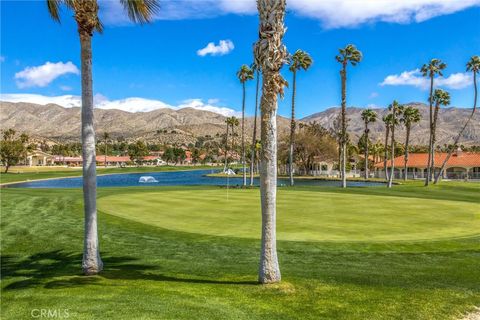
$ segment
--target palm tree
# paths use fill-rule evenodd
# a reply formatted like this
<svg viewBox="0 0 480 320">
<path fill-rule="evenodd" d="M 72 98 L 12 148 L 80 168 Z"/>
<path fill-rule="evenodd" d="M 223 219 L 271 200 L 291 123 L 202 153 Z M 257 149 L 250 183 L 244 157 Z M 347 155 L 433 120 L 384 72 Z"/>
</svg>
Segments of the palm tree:
<svg viewBox="0 0 480 320">
<path fill-rule="evenodd" d="M 254 168 L 256 151 L 257 137 L 257 116 L 258 104 L 258 100 L 260 73 L 260 68 L 254 63 L 253 62 L 251 68 L 256 74 L 256 84 L 255 105 L 254 118 L 253 131 L 253 135 L 251 148 L 251 152 L 250 175 L 250 185 L 253 186 L 254 182 Z"/>
<path fill-rule="evenodd" d="M 410 106 L 408 106 L 404 109 L 401 121 L 405 126 L 406 130 L 405 148 L 404 155 L 404 180 L 407 181 L 407 166 L 409 154 L 409 143 L 412 123 L 413 124 L 420 122 L 421 118 L 421 114 L 417 108 Z"/>
<path fill-rule="evenodd" d="M 395 126 L 399 123 L 398 118 L 397 116 L 401 114 L 402 107 L 395 99 L 392 104 L 388 107 L 391 112 L 391 164 L 390 175 L 389 175 L 387 187 L 391 188 L 393 183 L 395 164 L 394 166 L 395 150 Z"/>
<path fill-rule="evenodd" d="M 474 95 L 474 103 L 472 111 L 469 117 L 455 139 L 453 144 L 448 153 L 439 171 L 435 177 L 434 185 L 438 182 L 440 177 L 441 177 L 446 165 L 453 153 L 456 149 L 460 139 L 469 123 L 475 114 L 477 102 L 477 89 L 476 76 L 479 71 L 480 73 L 480 56 L 472 56 L 470 60 L 466 63 L 466 70 L 473 73 Z"/>
<path fill-rule="evenodd" d="M 284 88 L 287 84 L 286 80 L 280 75 L 280 70 L 288 58 L 288 53 L 282 41 L 285 31 L 284 20 L 285 16 L 286 0 L 257 0 L 257 7 L 259 14 L 259 38 L 254 47 L 255 64 L 261 68 L 263 77 L 262 95 L 260 108 L 261 112 L 261 148 L 260 157 L 261 161 L 260 172 L 260 182 L 262 221 L 262 232 L 259 283 L 272 283 L 280 281 L 281 277 L 276 250 L 276 197 L 277 175 L 277 132 L 276 117 L 278 105 L 278 94 L 283 98 Z"/>
<path fill-rule="evenodd" d="M 369 152 L 371 152 L 373 158 L 373 162 L 376 163 L 378 162 L 378 158 L 381 148 L 381 143 L 380 143 L 377 141 L 376 143 L 372 143 L 370 147 L 369 148 Z"/>
<path fill-rule="evenodd" d="M 107 166 L 107 161 L 108 145 L 108 140 L 110 137 L 109 133 L 105 131 L 103 134 L 103 139 L 105 146 L 104 163 L 105 169 Z"/>
<path fill-rule="evenodd" d="M 228 145 L 229 131 L 229 127 L 230 129 L 232 119 L 229 117 L 228 116 L 225 120 L 226 126 L 226 134 L 225 143 L 225 147 L 224 158 L 225 156 L 224 163 L 224 170 L 222 171 L 226 172 L 227 171 L 228 161 Z"/>
<path fill-rule="evenodd" d="M 434 177 L 435 171 L 435 164 L 434 160 L 435 150 L 436 136 L 436 132 L 437 122 L 440 105 L 446 106 L 450 104 L 450 97 L 449 93 L 441 89 L 435 89 L 433 97 L 433 101 L 435 105 L 433 118 L 432 129 L 432 134 L 430 150 L 431 154 L 431 162 L 430 167 L 431 173 Z"/>
<path fill-rule="evenodd" d="M 368 140 L 369 129 L 368 127 L 369 123 L 374 123 L 377 119 L 377 114 L 371 109 L 366 109 L 362 112 L 361 116 L 363 121 L 364 121 L 365 127 L 364 131 L 365 139 L 364 158 L 365 156 L 365 179 L 368 179 L 369 175 L 368 176 L 369 155 L 369 138 Z"/>
<path fill-rule="evenodd" d="M 254 78 L 254 74 L 252 69 L 251 69 L 246 65 L 242 65 L 240 69 L 237 73 L 237 77 L 242 84 L 243 91 L 242 100 L 242 123 L 241 127 L 242 131 L 242 160 L 243 174 L 243 186 L 246 187 L 246 176 L 245 153 L 245 130 L 244 126 L 245 120 L 245 99 L 246 93 L 245 82 Z"/>
<path fill-rule="evenodd" d="M 346 155 L 347 133 L 346 105 L 346 92 L 347 70 L 347 66 L 350 61 L 352 66 L 356 66 L 362 59 L 362 54 L 354 45 L 350 44 L 344 48 L 339 50 L 340 54 L 336 56 L 336 60 L 342 65 L 342 70 L 340 71 L 342 88 L 341 91 L 342 98 L 341 105 L 341 162 L 342 187 L 346 189 Z"/>
<path fill-rule="evenodd" d="M 433 156 L 431 150 L 433 126 L 433 95 L 434 79 L 435 75 L 443 76 L 442 70 L 444 70 L 448 66 L 439 59 L 432 59 L 428 64 L 424 64 L 421 69 L 422 75 L 430 78 L 429 106 L 429 125 L 430 130 L 429 145 L 429 152 L 427 166 L 427 173 L 425 181 L 425 186 L 428 186 L 431 179 L 431 175 L 430 170 L 431 159 Z"/>
<path fill-rule="evenodd" d="M 294 184 L 293 172 L 294 154 L 294 148 L 295 126 L 296 128 L 295 119 L 295 108 L 296 86 L 296 75 L 297 71 L 302 69 L 306 71 L 313 63 L 311 56 L 306 52 L 301 50 L 297 50 L 290 58 L 290 65 L 289 70 L 292 72 L 293 76 L 292 101 L 292 112 L 290 134 L 289 157 L 289 169 L 290 185 L 293 186 Z"/>
<path fill-rule="evenodd" d="M 239 125 L 239 119 L 234 116 L 232 116 L 230 122 L 231 127 L 232 141 L 231 149 L 233 153 L 235 150 L 235 127 L 238 127 Z"/>
<path fill-rule="evenodd" d="M 94 32 L 102 33 L 103 27 L 98 15 L 99 6 L 96 0 L 87 1 L 71 0 L 47 0 L 48 10 L 53 20 L 60 22 L 60 8 L 62 4 L 73 11 L 78 28 L 81 51 L 81 70 L 82 104 L 81 118 L 82 127 L 83 182 L 85 226 L 84 250 L 82 264 L 84 274 L 89 275 L 96 274 L 102 270 L 103 263 L 100 257 L 97 228 L 96 189 L 96 169 L 95 136 L 93 116 L 92 62 L 92 55 L 91 40 Z M 122 0 L 120 1 L 129 17 L 133 22 L 144 23 L 150 22 L 159 7 L 157 0 Z"/>
<path fill-rule="evenodd" d="M 388 182 L 388 168 L 387 164 L 388 158 L 388 149 L 389 135 L 391 127 L 393 120 L 392 114 L 391 113 L 383 117 L 383 119 L 382 119 L 385 124 L 386 129 L 385 134 L 384 153 L 384 164 L 385 178 Z"/>
<path fill-rule="evenodd" d="M 376 159 L 375 162 L 379 162 L 381 160 L 381 156 L 384 150 L 384 145 L 380 142 L 382 141 L 376 141 L 378 142 L 374 145 L 374 149 L 376 152 L 376 156 L 375 154 Z"/>
</svg>

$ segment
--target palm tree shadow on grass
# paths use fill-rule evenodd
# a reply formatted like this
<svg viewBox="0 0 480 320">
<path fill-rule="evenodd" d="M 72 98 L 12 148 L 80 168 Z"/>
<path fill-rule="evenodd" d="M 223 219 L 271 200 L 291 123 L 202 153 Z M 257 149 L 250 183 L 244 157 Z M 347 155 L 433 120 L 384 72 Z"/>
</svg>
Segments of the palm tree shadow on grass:
<svg viewBox="0 0 480 320">
<path fill-rule="evenodd" d="M 103 272 L 96 276 L 83 276 L 81 272 L 82 254 L 71 253 L 60 250 L 51 251 L 34 254 L 24 259 L 9 255 L 3 255 L 1 258 L 1 267 L 2 281 L 8 281 L 10 279 L 27 278 L 26 279 L 14 281 L 5 286 L 2 290 L 15 290 L 32 288 L 42 286 L 48 289 L 78 287 L 86 285 L 101 285 L 103 279 L 141 280 L 153 281 L 210 284 L 253 285 L 258 283 L 254 281 L 233 281 L 208 279 L 180 278 L 165 275 L 158 273 L 159 267 L 150 265 L 136 263 L 137 258 L 122 256 L 113 256 L 105 255 L 103 259 L 105 267 Z"/>
</svg>

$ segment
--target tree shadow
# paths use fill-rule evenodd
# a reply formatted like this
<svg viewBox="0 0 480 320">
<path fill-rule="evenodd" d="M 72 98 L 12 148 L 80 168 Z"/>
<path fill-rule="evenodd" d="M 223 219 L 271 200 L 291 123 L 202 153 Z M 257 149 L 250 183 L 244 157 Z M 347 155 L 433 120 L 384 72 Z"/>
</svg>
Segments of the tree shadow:
<svg viewBox="0 0 480 320">
<path fill-rule="evenodd" d="M 26 258 L 18 258 L 11 255 L 5 255 L 1 256 L 1 267 L 2 281 L 13 279 L 14 281 L 5 286 L 2 290 L 13 290 L 26 289 L 40 286 L 49 289 L 78 287 L 88 285 L 101 285 L 103 279 L 140 280 L 157 281 L 202 284 L 255 285 L 259 282 L 253 281 L 247 281 L 221 280 L 194 278 L 183 278 L 165 275 L 159 272 L 160 268 L 156 266 L 138 263 L 139 259 L 125 256 L 111 256 L 104 254 L 102 258 L 104 265 L 104 269 L 98 276 L 84 276 L 81 272 L 81 265 L 82 255 L 58 250 L 51 251 L 34 254 Z M 15 280 L 19 278 L 27 278 L 20 280 Z"/>
</svg>

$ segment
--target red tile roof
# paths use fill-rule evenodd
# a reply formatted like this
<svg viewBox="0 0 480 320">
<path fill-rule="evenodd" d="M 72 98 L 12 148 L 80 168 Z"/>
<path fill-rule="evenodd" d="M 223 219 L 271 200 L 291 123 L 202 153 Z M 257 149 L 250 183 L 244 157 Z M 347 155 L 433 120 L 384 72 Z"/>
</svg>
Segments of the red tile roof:
<svg viewBox="0 0 480 320">
<path fill-rule="evenodd" d="M 83 162 L 82 157 L 72 157 L 54 156 L 54 161 L 59 162 L 71 163 L 73 162 L 77 163 L 78 162 Z M 106 158 L 107 162 L 130 162 L 131 160 L 129 156 L 107 156 Z M 146 156 L 142 159 L 146 161 L 151 161 L 155 160 L 159 158 L 158 156 Z M 101 155 L 97 156 L 96 157 L 96 162 L 104 163 L 105 161 L 105 156 Z"/>
<path fill-rule="evenodd" d="M 107 162 L 128 162 L 132 161 L 129 156 L 107 156 Z M 145 161 L 151 161 L 155 160 L 159 158 L 158 156 L 144 156 L 143 159 Z M 102 162 L 102 164 L 105 160 L 105 156 L 101 155 L 103 156 L 96 156 L 96 161 L 98 162 Z"/>
<path fill-rule="evenodd" d="M 480 167 L 480 153 L 469 152 L 453 153 L 447 164 L 447 167 Z M 425 168 L 427 167 L 428 157 L 428 153 L 410 153 L 409 156 L 407 165 L 408 167 Z M 434 159 L 435 167 L 440 167 L 445 159 L 448 153 L 435 153 Z M 395 166 L 400 167 L 404 167 L 404 156 L 399 156 L 394 159 Z M 375 168 L 383 168 L 383 161 L 375 164 Z M 391 165 L 391 160 L 386 163 L 389 168 Z"/>
<path fill-rule="evenodd" d="M 54 157 L 54 161 L 59 162 L 82 162 L 82 158 L 80 157 L 72 157 L 56 155 Z"/>
<path fill-rule="evenodd" d="M 129 156 L 107 156 L 106 158 L 107 162 L 127 162 L 131 161 Z M 101 155 L 102 156 L 96 156 L 96 161 L 99 162 L 105 162 L 105 156 Z"/>
<path fill-rule="evenodd" d="M 144 158 L 143 156 L 143 160 L 148 161 L 156 160 L 157 159 L 162 158 L 158 156 L 145 156 Z"/>
</svg>

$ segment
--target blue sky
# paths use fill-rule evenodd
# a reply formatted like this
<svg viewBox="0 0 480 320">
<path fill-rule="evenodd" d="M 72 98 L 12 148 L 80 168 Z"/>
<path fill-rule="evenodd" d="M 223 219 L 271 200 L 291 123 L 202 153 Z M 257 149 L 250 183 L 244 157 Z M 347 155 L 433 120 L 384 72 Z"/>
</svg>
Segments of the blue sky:
<svg viewBox="0 0 480 320">
<path fill-rule="evenodd" d="M 314 63 L 310 70 L 298 73 L 297 114 L 302 117 L 340 104 L 340 90 L 339 65 L 334 58 L 340 47 L 352 42 L 364 53 L 364 60 L 355 68 L 349 68 L 348 93 L 348 105 L 382 107 L 396 99 L 401 102 L 426 101 L 428 90 L 415 70 L 432 58 L 440 58 L 449 65 L 439 84 L 451 93 L 453 106 L 472 107 L 473 95 L 470 75 L 465 74 L 465 63 L 471 56 L 480 54 L 480 0 L 447 1 L 443 0 L 410 0 L 401 5 L 385 0 L 363 0 L 364 6 L 355 7 L 352 0 L 313 1 L 291 0 L 286 20 L 287 32 L 284 41 L 292 54 L 296 49 L 303 49 L 312 55 Z M 194 2 L 184 0 L 163 2 L 164 10 L 154 23 L 140 27 L 127 22 L 115 2 L 101 1 L 100 8 L 105 26 L 104 34 L 95 34 L 93 41 L 93 67 L 95 100 L 99 107 L 141 111 L 164 107 L 179 108 L 189 106 L 228 114 L 241 109 L 241 86 L 235 76 L 238 67 L 252 62 L 252 45 L 257 36 L 258 22 L 253 1 L 248 0 L 214 3 L 209 0 Z M 77 105 L 80 92 L 80 77 L 79 40 L 71 13 L 64 8 L 61 25 L 50 20 L 44 1 L 1 1 L 1 100 L 45 103 L 56 102 L 65 106 Z M 255 82 L 251 81 L 247 86 L 247 114 L 253 114 Z M 197 51 L 214 42 L 210 47 L 220 51 L 219 40 L 223 40 L 223 54 L 201 56 Z M 280 103 L 279 114 L 289 116 L 291 94 L 288 90 L 284 100 Z M 289 82 L 292 76 L 285 67 L 284 74 Z"/>
</svg>

